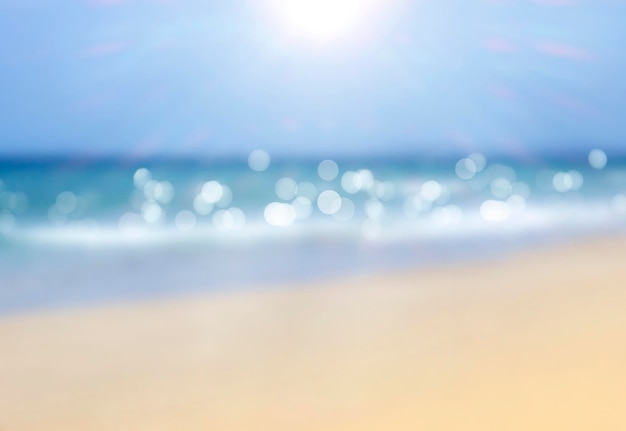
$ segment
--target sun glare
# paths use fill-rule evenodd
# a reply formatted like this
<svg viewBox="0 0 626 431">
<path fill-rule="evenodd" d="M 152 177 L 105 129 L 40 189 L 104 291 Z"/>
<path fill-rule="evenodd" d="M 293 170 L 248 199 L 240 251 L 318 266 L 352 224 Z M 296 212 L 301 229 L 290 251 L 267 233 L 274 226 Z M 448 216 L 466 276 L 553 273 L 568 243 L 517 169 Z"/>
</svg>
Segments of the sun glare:
<svg viewBox="0 0 626 431">
<path fill-rule="evenodd" d="M 289 32 L 293 36 L 308 39 L 312 41 L 323 42 L 334 41 L 351 35 L 366 25 L 367 18 L 372 15 L 376 0 L 275 0 L 275 4 L 280 17 Z"/>
</svg>

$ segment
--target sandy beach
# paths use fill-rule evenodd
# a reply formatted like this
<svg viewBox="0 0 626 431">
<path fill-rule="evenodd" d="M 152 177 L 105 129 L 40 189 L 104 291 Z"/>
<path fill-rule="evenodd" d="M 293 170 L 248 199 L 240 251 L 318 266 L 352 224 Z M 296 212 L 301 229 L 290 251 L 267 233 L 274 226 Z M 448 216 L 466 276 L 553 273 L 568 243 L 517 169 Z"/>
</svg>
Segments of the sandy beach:
<svg viewBox="0 0 626 431">
<path fill-rule="evenodd" d="M 0 431 L 316 430 L 605 430 L 626 430 L 626 240 L 619 238 L 595 240 L 533 250 L 484 262 L 361 277 L 355 276 L 326 282 L 256 288 L 244 292 L 13 315 L 0 318 Z"/>
</svg>

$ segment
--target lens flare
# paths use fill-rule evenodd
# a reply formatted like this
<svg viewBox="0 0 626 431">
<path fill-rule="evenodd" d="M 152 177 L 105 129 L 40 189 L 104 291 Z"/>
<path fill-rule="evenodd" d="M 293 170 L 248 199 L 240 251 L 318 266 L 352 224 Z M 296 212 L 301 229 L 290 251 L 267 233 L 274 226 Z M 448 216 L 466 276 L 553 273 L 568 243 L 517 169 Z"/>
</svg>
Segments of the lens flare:
<svg viewBox="0 0 626 431">
<path fill-rule="evenodd" d="M 275 0 L 274 5 L 277 13 L 291 35 L 313 41 L 325 42 L 332 41 L 348 36 L 356 31 L 365 24 L 372 15 L 378 0 Z"/>
</svg>

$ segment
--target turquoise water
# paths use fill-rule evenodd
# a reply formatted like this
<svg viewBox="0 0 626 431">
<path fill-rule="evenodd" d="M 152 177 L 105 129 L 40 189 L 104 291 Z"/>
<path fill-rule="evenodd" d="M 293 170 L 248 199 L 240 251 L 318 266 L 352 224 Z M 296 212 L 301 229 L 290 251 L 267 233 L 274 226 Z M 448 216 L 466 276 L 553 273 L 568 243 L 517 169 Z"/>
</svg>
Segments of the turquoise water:
<svg viewBox="0 0 626 431">
<path fill-rule="evenodd" d="M 533 244 L 567 240 L 584 235 L 619 232 L 626 228 L 626 164 L 620 160 L 606 160 L 603 153 L 567 160 L 489 160 L 477 153 L 455 160 L 422 160 L 410 157 L 399 160 L 270 160 L 268 155 L 260 152 L 246 160 L 213 161 L 173 160 L 130 161 L 126 160 L 4 160 L 0 165 L 0 312 L 107 301 L 128 300 L 187 292 L 232 289 L 279 281 L 318 279 L 340 274 L 426 266 L 442 262 L 495 256 Z"/>
</svg>

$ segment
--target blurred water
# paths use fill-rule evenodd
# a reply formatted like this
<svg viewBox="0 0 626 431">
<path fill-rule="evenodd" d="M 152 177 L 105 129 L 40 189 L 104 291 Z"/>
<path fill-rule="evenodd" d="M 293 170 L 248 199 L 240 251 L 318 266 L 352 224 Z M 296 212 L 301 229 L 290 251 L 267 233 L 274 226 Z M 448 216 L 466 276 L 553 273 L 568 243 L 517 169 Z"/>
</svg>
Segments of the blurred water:
<svg viewBox="0 0 626 431">
<path fill-rule="evenodd" d="M 215 162 L 186 160 L 154 160 L 140 163 L 121 160 L 4 160 L 0 165 L 0 311 L 177 294 L 181 292 L 229 289 L 276 282 L 322 278 L 338 274 L 424 266 L 446 261 L 499 256 L 504 252 L 539 243 L 623 230 L 626 226 L 626 163 L 608 159 L 600 150 L 584 158 L 544 160 L 489 160 L 477 153 L 460 159 L 431 161 L 408 158 L 400 160 L 272 161 L 261 151 L 247 159 Z"/>
</svg>

